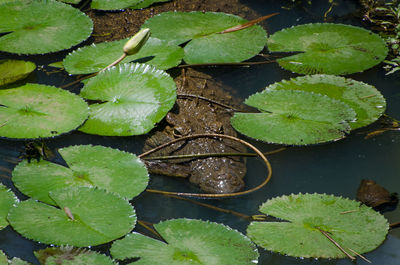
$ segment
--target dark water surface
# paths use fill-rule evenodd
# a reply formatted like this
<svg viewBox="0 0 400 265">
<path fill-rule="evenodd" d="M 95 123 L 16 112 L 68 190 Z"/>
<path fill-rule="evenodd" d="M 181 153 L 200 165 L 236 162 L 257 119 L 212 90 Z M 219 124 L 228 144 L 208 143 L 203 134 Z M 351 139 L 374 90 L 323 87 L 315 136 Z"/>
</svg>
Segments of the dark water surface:
<svg viewBox="0 0 400 265">
<path fill-rule="evenodd" d="M 392 192 L 400 192 L 400 132 L 388 132 L 370 139 L 364 139 L 365 133 L 373 128 L 371 126 L 354 132 L 346 138 L 337 142 L 314 146 L 293 148 L 269 157 L 273 170 L 273 176 L 271 182 L 261 190 L 242 197 L 219 200 L 206 200 L 207 203 L 251 215 L 257 214 L 260 204 L 272 197 L 293 193 L 327 193 L 354 199 L 358 185 L 363 178 L 372 179 Z M 248 221 L 186 202 L 149 193 L 144 193 L 133 201 L 139 219 L 153 223 L 172 218 L 195 218 L 223 223 L 245 233 Z M 222 67 L 202 70 L 210 74 L 245 98 L 271 84 L 297 75 L 282 69 L 276 64 L 269 64 L 249 67 L 231 68 Z M 254 0 L 242 2 L 263 15 L 275 12 L 282 13 L 262 25 L 271 33 L 286 27 L 313 22 L 322 22 L 324 13 L 329 7 L 328 0 L 313 1 L 313 5 L 304 5 L 308 10 L 299 7 L 288 10 L 280 8 L 283 4 L 291 1 L 267 1 Z M 387 101 L 387 114 L 400 120 L 400 97 L 399 74 L 386 76 L 380 65 L 362 73 L 352 75 L 347 77 L 373 85 L 383 94 Z M 140 154 L 145 137 L 107 137 L 87 135 L 79 132 L 74 132 L 45 142 L 52 149 L 78 144 L 99 144 Z M 15 256 L 37 264 L 32 252 L 47 246 L 20 237 L 12 228 L 8 227 L 0 232 L 0 247 L 10 258 Z M 364 255 L 375 264 L 384 265 L 400 265 L 400 228 L 389 232 L 388 238 L 379 248 Z M 19 157 L 24 145 L 23 141 L 2 140 L 0 142 L 0 181 L 14 190 L 20 197 L 24 198 L 12 185 L 9 171 L 16 165 L 7 159 Z M 31 82 L 60 86 L 61 82 L 66 82 L 64 74 L 47 74 L 47 64 L 61 60 L 66 52 L 53 55 L 26 57 L 40 65 L 46 65 L 43 69 L 37 69 Z M 281 265 L 304 264 L 338 264 L 354 264 L 347 259 L 335 260 L 319 260 L 294 258 L 268 252 L 260 249 L 261 256 L 258 264 Z M 328 15 L 332 22 L 363 26 L 361 19 L 354 15 L 358 6 L 356 1 L 336 1 L 339 5 Z M 150 188 L 172 191 L 197 191 L 190 184 L 164 177 L 151 176 Z M 265 167 L 259 159 L 248 159 L 246 181 L 248 186 L 254 186 L 260 183 L 267 174 Z M 389 223 L 400 222 L 400 209 L 384 213 Z M 257 145 L 261 150 L 266 151 L 279 147 L 251 141 Z M 0 53 L 0 58 L 18 57 Z M 359 258 L 356 264 L 368 264 Z M 79 93 L 79 86 L 71 90 Z M 101 250 L 107 247 L 101 246 L 94 249 Z"/>
</svg>

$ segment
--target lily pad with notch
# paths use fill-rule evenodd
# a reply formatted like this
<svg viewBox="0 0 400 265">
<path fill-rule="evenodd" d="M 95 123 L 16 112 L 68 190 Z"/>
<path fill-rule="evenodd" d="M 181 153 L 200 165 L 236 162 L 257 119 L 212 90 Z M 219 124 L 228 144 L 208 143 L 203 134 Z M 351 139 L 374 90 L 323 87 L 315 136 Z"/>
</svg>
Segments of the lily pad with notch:
<svg viewBox="0 0 400 265">
<path fill-rule="evenodd" d="M 28 61 L 18 60 L 0 60 L 0 86 L 6 85 L 25 78 L 32 72 L 36 69 L 36 64 L 32 62 Z"/>
<path fill-rule="evenodd" d="M 162 264 L 197 264 L 218 265 L 223 264 L 248 265 L 256 263 L 259 255 L 256 247 L 248 238 L 239 232 L 221 224 L 198 220 L 190 219 L 171 219 L 154 225 L 155 229 L 165 241 L 165 242 L 150 238 L 135 232 L 129 234 L 124 238 L 113 243 L 110 251 L 112 256 L 117 259 L 123 260 L 129 258 L 140 258 L 138 261 L 130 264 L 151 264 L 155 265 Z"/>
<path fill-rule="evenodd" d="M 89 264 L 104 265 L 118 265 L 111 258 L 107 256 L 94 251 L 89 250 L 81 248 L 75 248 L 67 246 L 62 247 L 58 248 L 53 247 L 39 250 L 34 252 L 36 257 L 42 265 L 85 265 Z"/>
<path fill-rule="evenodd" d="M 312 75 L 293 78 L 289 80 L 284 80 L 273 84 L 267 87 L 264 91 L 279 90 L 297 90 L 318 93 L 343 102 L 350 106 L 357 114 L 356 121 L 350 123 L 351 129 L 356 129 L 370 124 L 378 119 L 384 112 L 386 108 L 386 104 L 385 99 L 379 91 L 374 87 L 365 83 L 351 79 L 338 76 L 328 75 Z"/>
<path fill-rule="evenodd" d="M 50 0 L 24 1 L 20 0 L 7 3 L 0 5 L 0 33 L 7 33 L 0 37 L 0 51 L 22 54 L 39 54 L 60 51 L 71 47 L 87 39 L 90 35 L 93 28 L 93 24 L 89 17 L 77 9 L 69 5 L 56 1 Z"/>
<path fill-rule="evenodd" d="M 385 42 L 380 36 L 365 29 L 349 25 L 325 23 L 310 24 L 300 25 L 285 29 L 275 33 L 268 38 L 267 47 L 272 52 L 303 52 L 298 54 L 278 59 L 277 62 L 285 69 L 302 74 L 323 74 L 344 75 L 363 71 L 372 67 L 383 61 L 387 55 L 388 51 Z"/>
<path fill-rule="evenodd" d="M 248 22 L 247 20 L 234 15 L 222 13 L 193 11 L 195 12 L 168 12 L 162 13 L 149 19 L 144 23 L 143 27 L 151 29 L 152 36 L 164 40 L 177 44 L 182 44 L 188 42 L 184 48 L 185 54 L 184 61 L 189 64 L 214 63 L 227 63 L 240 62 L 248 59 L 258 54 L 264 47 L 266 43 L 266 31 L 261 27 L 256 25 L 237 31 L 221 34 L 220 33 L 225 30 Z"/>
<path fill-rule="evenodd" d="M 346 134 L 350 132 L 350 122 L 355 120 L 356 114 L 353 109 L 346 104 L 340 101 L 332 99 L 327 96 L 305 91 L 287 90 L 277 90 L 273 91 L 265 91 L 251 95 L 244 103 L 258 109 L 260 113 L 235 113 L 231 120 L 231 124 L 236 130 L 245 135 L 265 142 L 290 145 L 302 145 L 313 144 L 337 140 L 343 138 Z"/>
<path fill-rule="evenodd" d="M 101 72 L 97 76 L 90 78 L 81 91 L 81 96 L 85 99 L 96 102 L 90 105 L 90 111 L 89 118 L 79 130 L 86 133 L 110 136 L 125 136 L 145 134 L 153 128 L 155 124 L 162 120 L 175 103 L 176 97 L 176 85 L 172 78 L 165 72 L 148 65 L 142 64 L 124 64 Z"/>
<path fill-rule="evenodd" d="M 2 184 L 0 184 L 0 230 L 8 226 L 7 216 L 9 211 L 13 206 L 14 204 L 18 203 L 18 200 L 12 191 Z"/>
<path fill-rule="evenodd" d="M 247 229 L 247 234 L 258 246 L 271 251 L 295 257 L 334 258 L 343 258 L 348 257 L 333 242 L 337 243 L 350 255 L 362 254 L 374 250 L 384 241 L 389 228 L 388 222 L 383 216 L 372 209 L 355 201 L 331 195 L 321 194 L 292 194 L 285 196 L 274 198 L 261 205 L 260 210 L 264 214 L 276 217 L 285 221 L 269 222 L 252 222 Z M 332 242 L 324 233 L 331 237 Z"/>
<path fill-rule="evenodd" d="M 68 245 L 80 247 L 90 246 L 103 244 L 111 241 L 123 236 L 129 232 L 134 228 L 136 221 L 135 211 L 128 201 L 116 195 L 97 188 L 81 187 L 71 187 L 69 188 L 61 189 L 50 192 L 50 197 L 55 201 L 58 208 L 31 199 L 21 202 L 10 210 L 8 217 L 9 222 L 14 229 L 24 237 L 47 244 L 62 245 Z"/>
<path fill-rule="evenodd" d="M 67 167 L 44 160 L 37 162 L 24 160 L 16 166 L 12 173 L 12 179 L 16 187 L 25 194 L 33 198 L 49 204 L 55 203 L 50 197 L 49 192 L 54 190 L 71 186 L 93 186 L 107 190 L 127 199 L 131 199 L 141 193 L 147 187 L 148 181 L 148 172 L 143 162 L 133 154 L 114 149 L 101 146 L 83 145 L 78 145 L 59 149 L 60 154 L 68 165 Z"/>
<path fill-rule="evenodd" d="M 75 129 L 83 123 L 88 116 L 88 106 L 85 101 L 73 93 L 51 86 L 36 84 L 27 84 L 16 88 L 0 90 L 0 136 L 11 138 L 41 138 L 57 136 Z"/>
<path fill-rule="evenodd" d="M 71 74 L 88 74 L 100 71 L 120 57 L 122 53 L 124 45 L 129 39 L 115 41 L 89 45 L 82 48 L 79 48 L 66 56 L 63 62 L 65 69 Z M 183 57 L 183 49 L 176 45 L 154 38 L 149 38 L 145 45 L 141 48 L 139 52 L 133 55 L 127 56 L 122 62 L 142 61 L 147 64 L 152 65 L 162 70 L 171 68 L 177 66 L 181 61 Z"/>
<path fill-rule="evenodd" d="M 28 262 L 20 259 L 20 258 L 15 257 L 10 260 L 8 258 L 3 251 L 0 250 L 0 264 L 3 265 L 30 265 L 32 264 Z"/>
</svg>

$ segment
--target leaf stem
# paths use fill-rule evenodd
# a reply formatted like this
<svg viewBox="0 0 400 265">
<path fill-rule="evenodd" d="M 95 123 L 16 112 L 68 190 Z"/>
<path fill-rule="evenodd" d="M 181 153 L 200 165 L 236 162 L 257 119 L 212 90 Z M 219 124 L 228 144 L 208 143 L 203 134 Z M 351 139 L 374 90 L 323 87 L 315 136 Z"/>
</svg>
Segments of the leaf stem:
<svg viewBox="0 0 400 265">
<path fill-rule="evenodd" d="M 341 251 L 351 260 L 353 261 L 357 259 L 351 255 L 342 248 L 339 243 L 338 243 L 325 231 L 319 228 L 317 229 L 326 237 Z"/>
<path fill-rule="evenodd" d="M 124 59 L 125 59 L 127 55 L 128 54 L 124 53 L 120 56 L 122 57 L 120 57 L 112 63 L 107 66 L 98 72 L 99 73 L 104 71 L 118 64 Z"/>
<path fill-rule="evenodd" d="M 137 223 L 143 227 L 151 233 L 157 237 L 162 240 L 166 243 L 167 243 L 163 237 L 153 228 L 152 229 L 153 224 L 149 222 L 138 220 L 137 219 Z"/>
<path fill-rule="evenodd" d="M 267 167 L 268 171 L 268 175 L 262 183 L 255 187 L 248 190 L 243 191 L 239 192 L 222 194 L 208 194 L 196 193 L 174 192 L 163 191 L 151 189 L 146 189 L 147 192 L 169 195 L 184 196 L 203 198 L 222 198 L 238 196 L 248 194 L 252 192 L 256 191 L 263 187 L 270 181 L 272 174 L 272 168 L 268 160 L 265 156 L 261 151 L 251 144 L 247 142 L 236 137 L 222 134 L 196 134 L 194 135 L 184 136 L 163 144 L 140 155 L 137 157 L 142 158 L 168 146 L 180 141 L 198 138 L 223 138 L 232 140 L 240 143 L 252 149 L 261 157 Z"/>
<path fill-rule="evenodd" d="M 145 160 L 162 160 L 181 159 L 194 158 L 215 157 L 238 156 L 250 157 L 254 157 L 257 156 L 257 153 L 231 153 L 225 152 L 227 153 L 212 153 L 192 154 L 177 155 L 165 156 L 158 156 L 143 158 Z M 282 147 L 271 151 L 263 153 L 265 155 L 269 155 L 277 153 L 283 151 L 287 149 L 286 147 Z"/>
<path fill-rule="evenodd" d="M 397 223 L 393 223 L 389 225 L 390 229 L 399 228 L 400 226 L 400 222 L 395 222 Z"/>
</svg>

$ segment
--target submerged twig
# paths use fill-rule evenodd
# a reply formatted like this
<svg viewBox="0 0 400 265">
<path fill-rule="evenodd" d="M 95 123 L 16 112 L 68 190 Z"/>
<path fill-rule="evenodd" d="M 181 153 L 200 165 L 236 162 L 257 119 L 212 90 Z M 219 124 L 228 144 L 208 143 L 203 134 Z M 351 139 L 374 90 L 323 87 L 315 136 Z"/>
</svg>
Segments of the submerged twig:
<svg viewBox="0 0 400 265">
<path fill-rule="evenodd" d="M 185 201 L 198 205 L 215 210 L 221 212 L 231 214 L 247 220 L 253 220 L 252 216 L 247 215 L 242 213 L 231 210 L 226 209 L 214 206 L 210 204 L 200 202 L 186 198 L 174 195 L 164 194 L 165 196 L 181 200 Z"/>
<path fill-rule="evenodd" d="M 221 198 L 230 197 L 248 194 L 252 192 L 256 191 L 263 187 L 270 181 L 272 174 L 272 168 L 268 160 L 263 153 L 256 148 L 256 147 L 249 143 L 236 137 L 222 134 L 196 134 L 194 135 L 185 136 L 173 140 L 148 151 L 138 156 L 140 158 L 142 158 L 175 143 L 180 141 L 198 138 L 223 138 L 232 140 L 240 143 L 252 149 L 261 157 L 268 169 L 268 174 L 266 178 L 262 183 L 255 187 L 251 189 L 239 192 L 222 194 L 210 194 L 194 193 L 176 192 L 172 192 L 150 189 L 146 189 L 147 192 L 169 195 L 185 196 L 203 198 Z"/>
<path fill-rule="evenodd" d="M 397 223 L 393 223 L 389 225 L 390 229 L 399 228 L 400 226 L 400 222 L 395 222 Z"/>
<path fill-rule="evenodd" d="M 241 111 L 233 107 L 217 101 L 201 96 L 192 94 L 179 93 L 178 92 L 177 97 L 190 98 L 195 98 L 210 102 L 211 103 L 215 104 L 227 109 L 239 112 L 241 112 Z"/>
<path fill-rule="evenodd" d="M 213 153 L 193 154 L 174 155 L 166 156 L 158 156 L 143 158 L 141 159 L 148 160 L 166 160 L 179 159 L 196 158 L 217 157 L 235 156 L 252 157 L 256 157 L 258 153 L 231 153 L 225 152 L 227 153 Z M 277 153 L 283 151 L 287 149 L 286 147 L 282 147 L 272 151 L 262 153 L 265 155 L 269 155 Z"/>
</svg>

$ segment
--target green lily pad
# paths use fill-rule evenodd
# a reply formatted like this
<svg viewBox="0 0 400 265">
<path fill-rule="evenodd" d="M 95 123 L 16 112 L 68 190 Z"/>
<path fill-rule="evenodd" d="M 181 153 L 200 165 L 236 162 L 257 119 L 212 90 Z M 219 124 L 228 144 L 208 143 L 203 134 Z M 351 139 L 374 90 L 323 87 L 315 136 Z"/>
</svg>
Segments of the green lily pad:
<svg viewBox="0 0 400 265">
<path fill-rule="evenodd" d="M 119 10 L 123 9 L 128 8 L 131 6 L 133 6 L 142 2 L 144 0 L 92 0 L 91 7 L 91 8 L 95 9 L 104 10 Z"/>
<path fill-rule="evenodd" d="M 17 60 L 0 60 L 0 86 L 14 82 L 25 78 L 32 72 L 36 69 L 36 67 L 35 63 L 27 61 Z"/>
<path fill-rule="evenodd" d="M 74 45 L 76 45 L 88 38 L 92 32 L 93 24 L 89 17 L 77 9 L 69 5 L 53 0 L 37 0 L 35 1 L 16 1 L 3 4 L 0 5 L 0 33 L 8 33 L 0 37 L 0 51 L 23 54 L 36 54 L 53 52 L 67 49 Z"/>
<path fill-rule="evenodd" d="M 16 88 L 0 90 L 0 136 L 11 138 L 40 138 L 57 136 L 75 129 L 83 123 L 88 116 L 88 106 L 84 100 L 74 94 L 56 87 L 36 84 L 27 84 Z"/>
<path fill-rule="evenodd" d="M 34 252 L 36 257 L 42 265 L 86 265 L 90 264 L 101 265 L 116 265 L 117 263 L 113 261 L 110 257 L 96 252 L 85 249 L 74 248 L 70 247 L 65 247 L 57 248 L 53 247 L 39 250 Z"/>
<path fill-rule="evenodd" d="M 370 85 L 351 79 L 347 79 L 342 77 L 329 75 L 315 75 L 311 76 L 308 76 L 293 78 L 289 80 L 284 80 L 268 86 L 265 91 L 278 90 L 298 90 L 316 93 L 326 95 L 331 98 L 342 101 L 351 107 L 356 112 L 357 116 L 355 122 L 350 123 L 351 129 L 355 129 L 369 124 L 377 120 L 384 112 L 386 108 L 386 103 L 384 98 L 376 88 Z"/>
<path fill-rule="evenodd" d="M 10 190 L 2 184 L 0 184 L 0 230 L 8 226 L 8 222 L 6 218 L 10 209 L 14 204 L 18 203 L 18 200 L 11 190 Z"/>
<path fill-rule="evenodd" d="M 139 261 L 129 264 L 150 264 L 154 265 L 163 264 L 205 264 L 210 265 L 231 264 L 240 265 L 257 263 L 258 255 L 258 251 L 252 242 L 242 234 L 224 225 L 215 223 L 198 220 L 182 219 L 174 219 L 161 222 L 153 226 L 157 231 L 166 242 L 166 243 L 135 233 L 128 234 L 125 238 L 114 242 L 110 251 L 112 256 L 118 259 L 135 258 L 140 257 Z"/>
<path fill-rule="evenodd" d="M 89 79 L 81 91 L 81 96 L 87 99 L 102 102 L 90 105 L 90 111 L 89 118 L 79 130 L 86 133 L 113 136 L 125 136 L 145 134 L 153 128 L 157 122 L 161 121 L 175 103 L 176 97 L 176 85 L 172 78 L 164 71 L 158 70 L 151 66 L 143 64 L 124 64 L 112 68 L 102 72 L 93 78 Z"/>
<path fill-rule="evenodd" d="M 80 0 L 57 0 L 65 3 L 73 4 L 77 4 L 82 1 Z"/>
<path fill-rule="evenodd" d="M 218 34 L 224 30 L 248 22 L 237 16 L 223 13 L 205 12 L 195 12 L 165 12 L 148 19 L 143 26 L 151 29 L 152 36 L 164 40 L 177 44 L 181 44 L 188 42 L 184 48 L 185 54 L 184 58 L 185 62 L 191 64 L 240 62 L 246 60 L 258 54 L 264 47 L 266 43 L 266 33 L 262 27 L 255 25 L 248 28 L 233 32 L 222 34 Z"/>
<path fill-rule="evenodd" d="M 95 44 L 78 49 L 66 56 L 63 62 L 65 69 L 71 74 L 88 74 L 100 71 L 120 57 L 123 52 L 123 47 L 128 40 L 128 39 L 110 42 L 106 42 L 95 45 Z M 146 64 L 152 65 L 160 69 L 168 69 L 177 66 L 181 61 L 183 57 L 183 49 L 177 45 L 172 44 L 155 38 L 149 38 L 145 45 L 141 48 L 139 52 L 133 55 L 128 56 L 121 62 L 129 62 L 139 60 L 146 60 Z"/>
<path fill-rule="evenodd" d="M 247 229 L 247 235 L 259 246 L 271 251 L 278 252 L 287 255 L 298 257 L 339 258 L 346 258 L 345 254 L 328 239 L 321 231 L 325 232 L 345 250 L 350 254 L 355 255 L 351 250 L 360 254 L 374 250 L 383 242 L 389 229 L 388 222 L 383 216 L 372 209 L 355 201 L 331 195 L 318 194 L 287 195 L 269 200 L 259 207 L 262 213 L 282 219 L 288 222 L 252 222 Z"/>
<path fill-rule="evenodd" d="M 172 1 L 170 0 L 143 0 L 143 1 L 130 7 L 130 9 L 142 9 L 150 6 L 155 3 L 165 2 Z"/>
<path fill-rule="evenodd" d="M 349 74 L 363 71 L 372 67 L 383 61 L 387 55 L 388 51 L 385 42 L 380 36 L 362 28 L 348 25 L 323 23 L 315 23 L 296 26 L 277 32 L 270 36 L 267 44 L 270 51 L 275 52 L 304 52 L 299 54 L 276 60 L 282 67 L 293 72 L 304 74 L 317 74 L 322 73 L 326 74 L 341 75 Z"/>
<path fill-rule="evenodd" d="M 148 172 L 143 162 L 133 154 L 101 146 L 81 145 L 79 146 L 72 146 L 60 149 L 59 152 L 69 167 L 65 167 L 45 160 L 29 162 L 25 160 L 18 164 L 12 172 L 14 185 L 23 193 L 33 198 L 49 204 L 54 204 L 54 202 L 49 196 L 50 191 L 71 186 L 95 186 L 117 194 L 127 199 L 131 199 L 141 193 L 147 187 L 148 181 Z"/>
<path fill-rule="evenodd" d="M 116 239 L 126 234 L 133 229 L 136 221 L 135 211 L 128 201 L 112 193 L 108 193 L 103 190 L 85 187 L 71 187 L 50 192 L 50 196 L 56 203 L 59 208 L 35 201 L 31 199 L 21 202 L 9 212 L 8 219 L 12 227 L 19 233 L 27 238 L 47 244 L 64 245 L 68 245 L 80 247 L 103 244 Z"/>
<path fill-rule="evenodd" d="M 25 261 L 15 257 L 10 260 L 8 260 L 8 258 L 4 253 L 4 252 L 0 250 L 0 265 L 30 265 L 31 263 Z"/>
<path fill-rule="evenodd" d="M 291 90 L 273 90 L 255 94 L 246 99 L 245 104 L 259 109 L 261 113 L 235 113 L 231 120 L 232 126 L 241 133 L 253 138 L 272 143 L 292 145 L 300 145 L 313 144 L 337 140 L 344 137 L 350 130 L 349 122 L 355 120 L 356 114 L 348 105 L 340 101 L 332 99 L 327 96 L 310 92 Z"/>
</svg>

